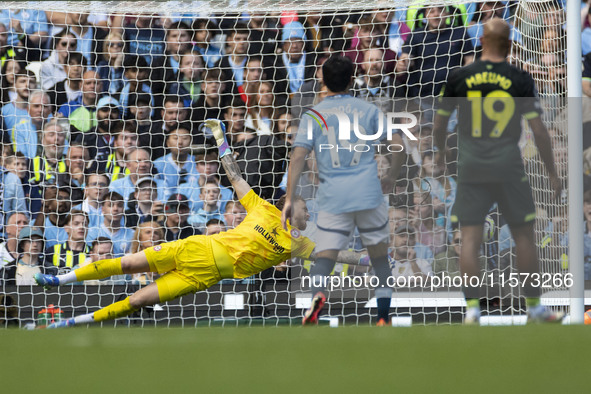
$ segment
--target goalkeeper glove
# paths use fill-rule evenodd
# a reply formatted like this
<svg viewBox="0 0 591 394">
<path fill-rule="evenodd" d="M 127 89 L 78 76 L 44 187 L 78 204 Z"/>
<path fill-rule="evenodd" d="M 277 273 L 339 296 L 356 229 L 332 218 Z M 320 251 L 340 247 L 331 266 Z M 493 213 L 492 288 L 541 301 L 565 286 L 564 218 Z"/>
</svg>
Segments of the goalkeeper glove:
<svg viewBox="0 0 591 394">
<path fill-rule="evenodd" d="M 224 156 L 232 153 L 230 148 L 226 140 L 225 135 L 225 125 L 220 121 L 216 119 L 207 119 L 205 122 L 205 126 L 210 128 L 218 146 L 219 152 L 219 157 L 221 158 Z"/>
</svg>

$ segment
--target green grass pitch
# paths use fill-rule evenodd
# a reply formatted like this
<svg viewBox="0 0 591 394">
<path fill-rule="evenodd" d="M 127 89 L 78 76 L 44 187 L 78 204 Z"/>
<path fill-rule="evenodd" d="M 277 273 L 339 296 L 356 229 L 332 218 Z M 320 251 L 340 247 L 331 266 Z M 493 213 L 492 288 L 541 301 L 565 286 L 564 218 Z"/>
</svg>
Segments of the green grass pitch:
<svg viewBox="0 0 591 394">
<path fill-rule="evenodd" d="M 119 329 L 81 328 L 58 330 L 0 330 L 0 386 L 3 393 L 293 393 L 456 392 L 545 392 L 588 392 L 589 357 L 591 329 L 584 326 L 533 325 L 516 327 L 415 326 L 411 328 L 345 327 L 245 327 Z"/>
</svg>

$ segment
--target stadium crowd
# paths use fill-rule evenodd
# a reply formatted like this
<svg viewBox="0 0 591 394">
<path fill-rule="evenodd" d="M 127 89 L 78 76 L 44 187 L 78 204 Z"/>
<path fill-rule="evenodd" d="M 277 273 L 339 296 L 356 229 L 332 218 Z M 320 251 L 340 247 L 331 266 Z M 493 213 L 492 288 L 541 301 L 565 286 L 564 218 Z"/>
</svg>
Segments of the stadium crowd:
<svg viewBox="0 0 591 394">
<path fill-rule="evenodd" d="M 454 158 L 449 158 L 445 173 L 435 164 L 431 131 L 434 102 L 452 69 L 468 64 L 478 57 L 483 23 L 491 18 L 505 18 L 512 24 L 512 62 L 533 73 L 553 135 L 558 167 L 565 171 L 565 132 L 559 126 L 565 99 L 565 6 L 558 0 L 546 2 L 535 11 L 519 8 L 516 2 L 488 2 L 442 7 L 428 6 L 402 10 L 362 10 L 344 13 L 296 12 L 174 16 L 60 12 L 13 9 L 0 10 L 0 95 L 2 132 L 0 214 L 0 281 L 5 285 L 32 285 L 35 271 L 64 273 L 75 267 L 197 234 L 211 234 L 236 227 L 246 214 L 220 168 L 215 145 L 203 121 L 210 117 L 225 121 L 229 142 L 245 179 L 261 197 L 274 201 L 284 193 L 291 143 L 307 109 L 321 101 L 326 91 L 321 82 L 322 65 L 331 53 L 349 57 L 358 67 L 351 93 L 374 103 L 384 112 L 413 112 L 420 122 L 411 129 L 418 141 L 404 138 L 407 160 L 394 188 L 389 195 L 393 275 L 436 275 L 446 272 L 459 275 L 457 259 L 461 233 L 452 229 L 449 217 L 456 190 Z M 564 254 L 567 236 L 560 210 L 548 198 L 535 197 L 544 218 L 540 226 L 540 244 L 552 256 Z M 493 259 L 512 246 L 510 236 L 499 215 L 490 214 L 490 240 L 495 239 L 482 258 Z M 298 190 L 314 213 L 318 176 L 311 156 Z M 536 168 L 537 159 L 526 136 L 523 149 L 536 191 L 548 189 Z M 591 41 L 584 39 L 584 93 L 591 96 Z M 591 228 L 588 219 L 586 235 L 586 278 L 591 279 Z M 584 37 L 591 34 L 591 12 L 583 3 Z M 154 278 L 146 275 L 112 279 L 146 284 Z M 591 197 L 585 194 L 585 216 L 590 218 Z M 381 173 L 386 173 L 388 162 L 376 155 Z M 450 129 L 449 146 L 457 146 L 455 133 Z"/>
</svg>

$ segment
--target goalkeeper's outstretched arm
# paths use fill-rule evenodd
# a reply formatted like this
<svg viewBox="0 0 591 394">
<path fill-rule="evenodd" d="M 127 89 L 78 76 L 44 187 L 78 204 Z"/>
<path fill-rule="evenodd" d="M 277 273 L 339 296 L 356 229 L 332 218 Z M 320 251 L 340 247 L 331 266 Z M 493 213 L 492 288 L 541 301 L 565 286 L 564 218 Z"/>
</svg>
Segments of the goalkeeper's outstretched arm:
<svg viewBox="0 0 591 394">
<path fill-rule="evenodd" d="M 211 129 L 219 149 L 219 157 L 228 179 L 230 181 L 238 199 L 242 199 L 251 189 L 250 185 L 242 178 L 240 169 L 232 154 L 231 150 L 225 138 L 225 127 L 222 122 L 216 119 L 207 119 L 204 124 Z"/>
</svg>

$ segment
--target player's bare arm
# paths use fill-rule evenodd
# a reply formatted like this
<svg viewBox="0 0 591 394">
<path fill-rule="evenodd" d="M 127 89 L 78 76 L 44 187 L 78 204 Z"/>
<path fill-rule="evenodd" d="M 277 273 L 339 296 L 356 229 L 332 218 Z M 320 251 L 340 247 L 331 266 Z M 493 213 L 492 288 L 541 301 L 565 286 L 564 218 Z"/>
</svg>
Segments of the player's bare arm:
<svg viewBox="0 0 591 394">
<path fill-rule="evenodd" d="M 236 161 L 233 156 L 225 138 L 225 134 L 224 132 L 225 128 L 222 122 L 216 119 L 207 119 L 204 124 L 211 129 L 217 144 L 220 151 L 220 160 L 225 171 L 228 179 L 230 181 L 238 199 L 242 199 L 251 189 L 250 185 L 242 178 L 240 169 Z"/>
<path fill-rule="evenodd" d="M 529 120 L 529 124 L 532 130 L 534 137 L 536 146 L 539 152 L 541 158 L 548 172 L 551 185 L 554 192 L 554 197 L 559 198 L 562 189 L 562 185 L 555 168 L 552 152 L 552 147 L 551 140 L 546 127 L 539 116 Z"/>
<path fill-rule="evenodd" d="M 251 189 L 250 185 L 242 178 L 240 169 L 237 162 L 232 155 L 227 155 L 221 158 L 221 163 L 225 170 L 228 179 L 231 183 L 234 190 L 239 200 L 248 193 Z"/>
<path fill-rule="evenodd" d="M 285 204 L 282 211 L 282 217 L 281 219 L 283 228 L 287 230 L 287 220 L 291 218 L 292 202 L 292 198 L 296 188 L 297 183 L 301 175 L 305 165 L 305 161 L 306 157 L 310 151 L 308 149 L 301 147 L 295 147 L 292 151 L 289 165 Z"/>
</svg>

